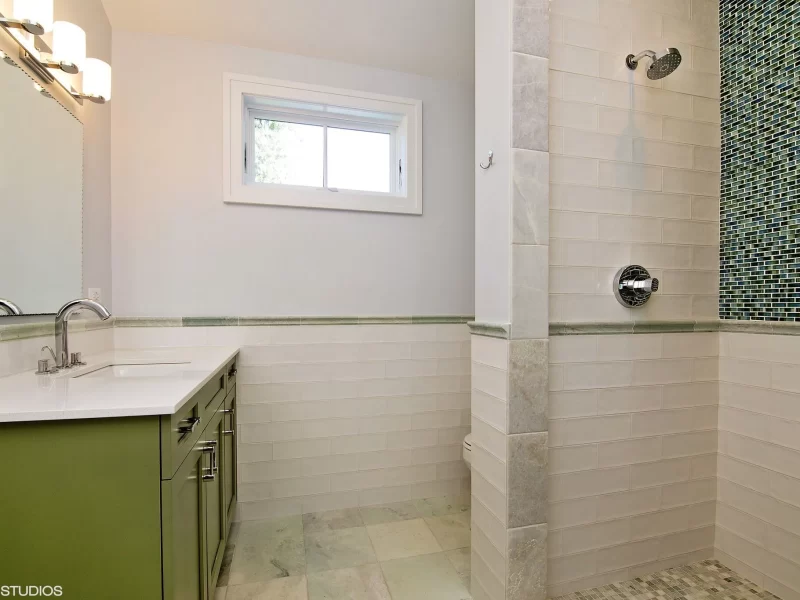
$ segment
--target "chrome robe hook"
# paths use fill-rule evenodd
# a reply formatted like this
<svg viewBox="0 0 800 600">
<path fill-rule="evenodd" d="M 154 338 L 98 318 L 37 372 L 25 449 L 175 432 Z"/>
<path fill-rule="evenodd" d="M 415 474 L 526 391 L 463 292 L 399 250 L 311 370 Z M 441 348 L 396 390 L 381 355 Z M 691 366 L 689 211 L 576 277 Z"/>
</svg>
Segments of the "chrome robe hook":
<svg viewBox="0 0 800 600">
<path fill-rule="evenodd" d="M 478 164 L 482 169 L 487 170 L 492 166 L 493 166 L 493 151 L 489 151 L 488 156 L 488 165 L 484 166 L 482 162 Z"/>
</svg>

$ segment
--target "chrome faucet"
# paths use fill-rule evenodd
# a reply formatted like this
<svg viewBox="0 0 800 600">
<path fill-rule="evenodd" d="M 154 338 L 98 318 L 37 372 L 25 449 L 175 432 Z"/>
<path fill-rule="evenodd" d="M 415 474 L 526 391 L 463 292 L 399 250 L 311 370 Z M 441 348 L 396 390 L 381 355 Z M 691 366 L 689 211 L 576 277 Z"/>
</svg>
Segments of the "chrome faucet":
<svg viewBox="0 0 800 600">
<path fill-rule="evenodd" d="M 57 368 L 68 368 L 72 366 L 69 361 L 68 326 L 69 318 L 75 313 L 85 309 L 89 309 L 99 316 L 101 320 L 107 320 L 111 315 L 109 311 L 101 304 L 95 301 L 88 299 L 76 299 L 65 304 L 58 312 L 56 316 L 55 327 L 57 357 Z"/>
<path fill-rule="evenodd" d="M 7 312 L 8 315 L 13 316 L 18 316 L 23 314 L 21 310 L 17 305 L 10 301 L 2 298 L 0 298 L 0 310 Z"/>
</svg>

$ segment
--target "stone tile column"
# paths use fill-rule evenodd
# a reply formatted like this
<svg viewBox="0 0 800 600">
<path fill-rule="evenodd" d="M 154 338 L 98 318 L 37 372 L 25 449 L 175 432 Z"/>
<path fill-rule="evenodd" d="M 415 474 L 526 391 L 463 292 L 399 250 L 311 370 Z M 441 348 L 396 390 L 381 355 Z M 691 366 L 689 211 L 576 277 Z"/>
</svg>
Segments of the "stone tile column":
<svg viewBox="0 0 800 600">
<path fill-rule="evenodd" d="M 508 534 L 506 599 L 511 600 L 545 600 L 547 596 L 548 363 L 549 197 L 549 109 L 548 98 L 549 2 L 545 0 L 515 0 L 512 13 L 512 172 L 511 325 L 510 330 L 507 462 L 508 512 Z"/>
<path fill-rule="evenodd" d="M 508 197 L 483 198 L 477 185 L 476 212 L 486 214 L 487 203 L 509 217 L 507 238 L 476 218 L 476 261 L 481 262 L 481 252 L 507 258 L 508 262 L 496 266 L 509 271 L 509 289 L 496 290 L 500 298 L 509 302 L 507 321 L 487 318 L 476 309 L 476 324 L 472 325 L 473 420 L 473 569 L 472 592 L 474 599 L 547 600 L 548 349 L 549 159 L 548 128 L 549 0 L 492 0 L 495 11 L 505 11 L 509 35 L 505 60 L 494 45 L 489 49 L 497 59 L 497 71 L 507 73 L 510 123 L 509 147 L 495 153 L 509 158 L 506 165 L 498 161 L 494 176 L 508 178 Z M 486 0 L 476 0 L 476 60 L 480 62 L 490 27 L 496 45 L 497 23 L 485 24 L 480 18 L 499 14 L 487 12 Z M 496 123 L 481 113 L 481 102 L 476 102 L 478 136 L 490 137 L 485 130 L 486 123 Z M 489 282 L 476 277 L 476 285 L 484 300 Z M 476 87 L 485 84 L 480 73 L 485 64 L 479 66 Z"/>
</svg>

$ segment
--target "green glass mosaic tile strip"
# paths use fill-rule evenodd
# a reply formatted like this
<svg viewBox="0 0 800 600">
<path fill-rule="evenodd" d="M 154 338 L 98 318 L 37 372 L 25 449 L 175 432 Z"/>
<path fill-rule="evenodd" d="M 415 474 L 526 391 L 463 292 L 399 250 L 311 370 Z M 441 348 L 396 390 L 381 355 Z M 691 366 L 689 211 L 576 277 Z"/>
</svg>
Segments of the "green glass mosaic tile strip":
<svg viewBox="0 0 800 600">
<path fill-rule="evenodd" d="M 800 121 L 800 2 L 781 0 L 727 0 L 720 3 L 722 152 L 720 247 L 720 318 L 727 319 L 795 322 L 800 320 Z"/>
</svg>

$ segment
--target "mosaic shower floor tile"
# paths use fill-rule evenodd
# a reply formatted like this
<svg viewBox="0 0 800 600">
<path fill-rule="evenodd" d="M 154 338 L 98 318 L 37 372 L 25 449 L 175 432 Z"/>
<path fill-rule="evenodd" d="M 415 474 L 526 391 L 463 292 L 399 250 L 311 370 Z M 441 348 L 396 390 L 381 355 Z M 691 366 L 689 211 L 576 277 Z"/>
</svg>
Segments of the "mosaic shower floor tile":
<svg viewBox="0 0 800 600">
<path fill-rule="evenodd" d="M 688 565 L 681 566 L 618 583 L 576 592 L 553 599 L 554 600 L 780 600 L 778 597 L 762 589 L 715 560 L 711 559 Z"/>
</svg>

